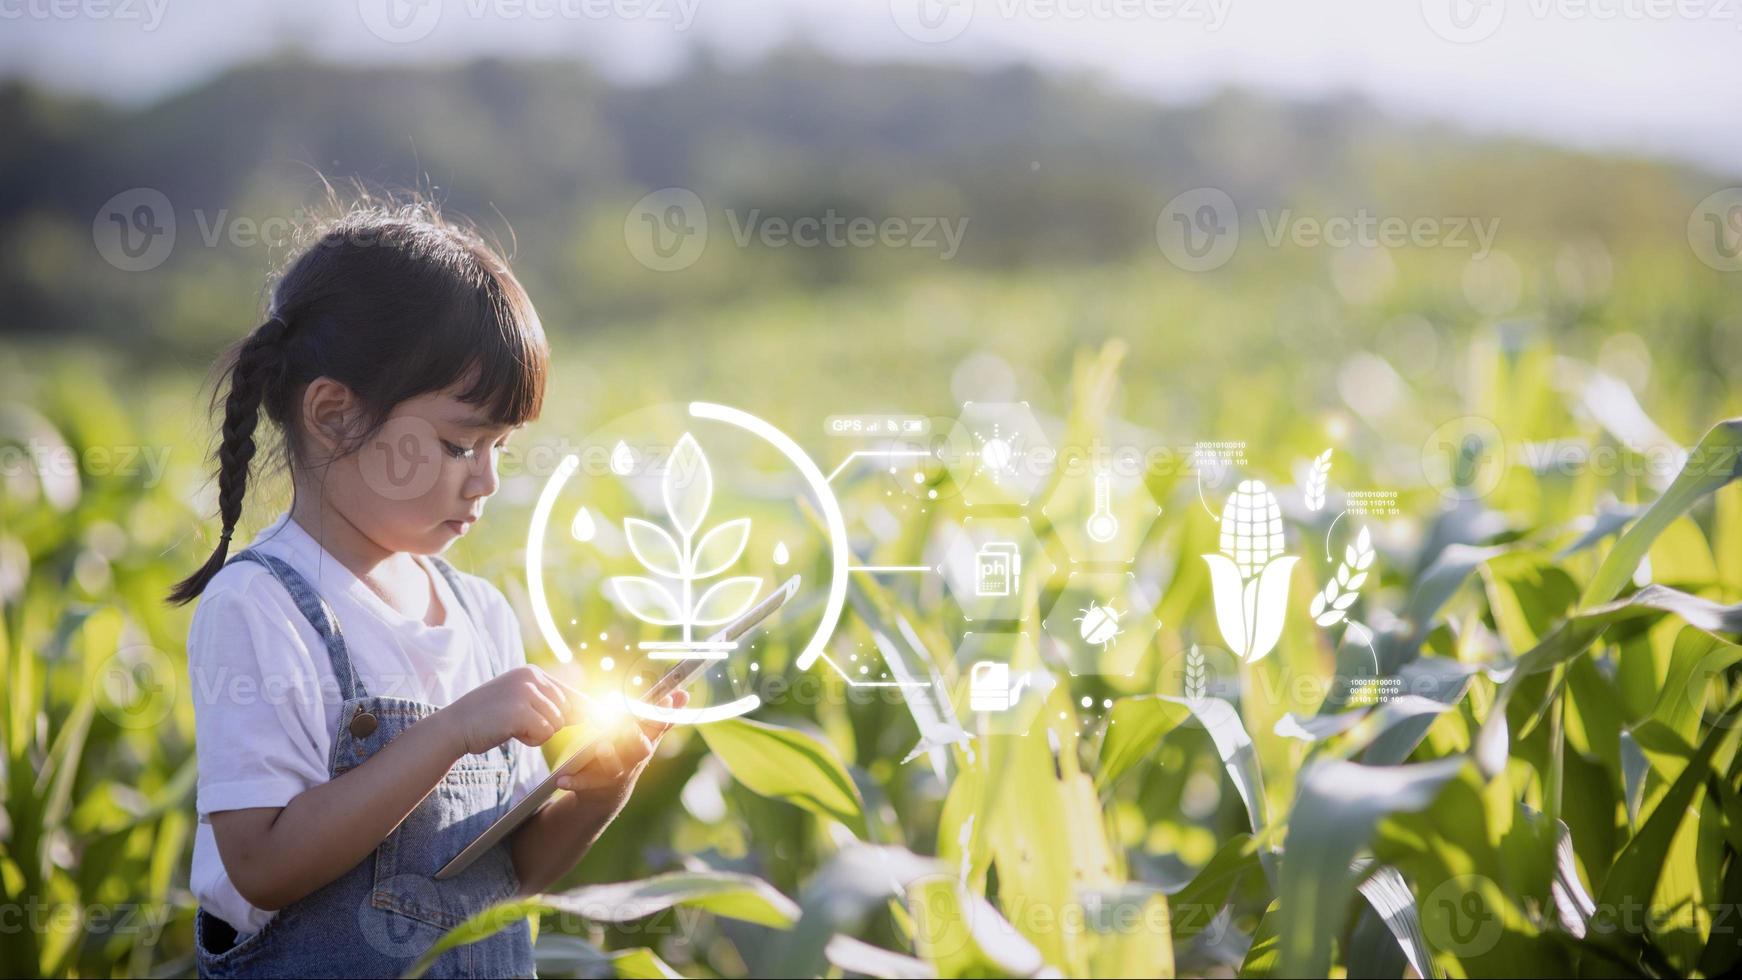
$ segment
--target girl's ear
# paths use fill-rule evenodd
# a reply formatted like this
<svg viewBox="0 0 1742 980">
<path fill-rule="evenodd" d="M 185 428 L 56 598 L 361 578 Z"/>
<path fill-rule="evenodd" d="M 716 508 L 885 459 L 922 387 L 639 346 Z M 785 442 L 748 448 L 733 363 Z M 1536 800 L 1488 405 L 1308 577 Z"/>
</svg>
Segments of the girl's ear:
<svg viewBox="0 0 1742 980">
<path fill-rule="evenodd" d="M 342 455 L 355 437 L 355 427 L 360 420 L 361 407 L 354 393 L 344 384 L 326 376 L 321 376 L 310 382 L 304 392 L 302 400 L 302 418 L 307 439 L 324 459 Z"/>
</svg>

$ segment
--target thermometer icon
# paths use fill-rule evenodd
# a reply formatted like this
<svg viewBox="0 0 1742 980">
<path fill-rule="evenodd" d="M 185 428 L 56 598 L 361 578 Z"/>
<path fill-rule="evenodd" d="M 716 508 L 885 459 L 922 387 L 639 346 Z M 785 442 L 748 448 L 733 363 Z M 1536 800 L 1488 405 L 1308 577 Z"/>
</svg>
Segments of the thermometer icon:
<svg viewBox="0 0 1742 980">
<path fill-rule="evenodd" d="M 1110 471 L 1104 467 L 1097 467 L 1094 478 L 1094 511 L 1086 521 L 1086 530 L 1089 537 L 1095 542 L 1104 544 L 1113 539 L 1118 530 L 1118 521 L 1110 509 L 1111 481 Z"/>
</svg>

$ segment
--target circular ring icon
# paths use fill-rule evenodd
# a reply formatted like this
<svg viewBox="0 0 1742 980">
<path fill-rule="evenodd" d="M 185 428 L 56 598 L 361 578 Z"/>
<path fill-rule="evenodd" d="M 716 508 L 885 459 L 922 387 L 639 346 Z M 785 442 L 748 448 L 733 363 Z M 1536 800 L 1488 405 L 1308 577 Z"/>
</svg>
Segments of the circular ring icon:
<svg viewBox="0 0 1742 980">
<path fill-rule="evenodd" d="M 1715 192 L 1701 201 L 1690 214 L 1687 226 L 1688 241 L 1695 255 L 1706 265 L 1721 272 L 1742 271 L 1742 187 L 1732 187 Z"/>
<path fill-rule="evenodd" d="M 687 406 L 687 414 L 694 419 L 714 421 L 743 430 L 775 449 L 797 470 L 814 498 L 827 530 L 830 550 L 830 579 L 821 619 L 794 663 L 799 670 L 806 670 L 821 656 L 840 619 L 846 600 L 850 552 L 844 516 L 825 476 L 799 445 L 778 428 L 751 414 L 727 406 L 694 401 Z M 560 661 L 570 663 L 575 655 L 556 623 L 550 607 L 543 572 L 544 541 L 558 496 L 581 464 L 578 455 L 568 455 L 558 464 L 535 504 L 529 528 L 526 553 L 528 593 L 540 633 Z M 625 708 L 642 719 L 668 724 L 700 724 L 741 715 L 761 705 L 759 696 L 750 694 L 726 703 L 702 708 L 662 708 L 635 698 L 625 698 Z"/>
<path fill-rule="evenodd" d="M 157 189 L 141 187 L 123 191 L 111 197 L 98 210 L 93 219 L 92 234 L 96 249 L 106 262 L 123 272 L 142 272 L 157 268 L 170 256 L 176 239 L 176 222 L 173 208 L 167 196 Z"/>
<path fill-rule="evenodd" d="M 1238 211 L 1232 196 L 1219 188 L 1203 187 L 1184 192 L 1171 199 L 1158 214 L 1155 226 L 1157 244 L 1169 261 L 1180 269 L 1191 272 L 1203 272 L 1219 268 L 1232 258 L 1239 244 L 1240 228 Z"/>
<path fill-rule="evenodd" d="M 703 200 L 693 191 L 679 186 L 653 191 L 640 199 L 628 210 L 623 227 L 625 242 L 632 256 L 644 267 L 657 272 L 674 272 L 693 266 L 704 253 L 708 236 L 708 219 Z"/>
<path fill-rule="evenodd" d="M 1422 445 L 1421 456 L 1424 477 L 1443 497 L 1453 500 L 1472 500 L 1485 497 L 1497 488 L 1507 468 L 1507 455 L 1505 441 L 1498 427 L 1489 419 L 1478 416 L 1465 416 L 1448 421 L 1436 428 Z"/>
</svg>

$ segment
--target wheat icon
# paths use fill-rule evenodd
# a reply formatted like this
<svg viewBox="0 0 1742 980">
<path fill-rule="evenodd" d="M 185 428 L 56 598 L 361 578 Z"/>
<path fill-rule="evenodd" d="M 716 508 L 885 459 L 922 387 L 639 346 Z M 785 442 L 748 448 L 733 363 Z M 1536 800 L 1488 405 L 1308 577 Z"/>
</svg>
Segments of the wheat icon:
<svg viewBox="0 0 1742 980">
<path fill-rule="evenodd" d="M 1204 701 L 1207 697 L 1207 675 L 1205 657 L 1195 643 L 1187 653 L 1184 683 L 1185 698 L 1189 701 Z"/>
<path fill-rule="evenodd" d="M 699 584 L 725 573 L 743 554 L 752 524 L 748 518 L 733 519 L 699 534 L 712 502 L 713 480 L 708 460 L 692 435 L 686 432 L 675 446 L 662 479 L 662 500 L 675 535 L 655 523 L 635 518 L 624 519 L 624 531 L 632 553 L 641 564 L 658 577 L 616 576 L 608 582 L 617 599 L 636 617 L 655 626 L 682 627 L 682 640 L 673 642 L 649 641 L 638 644 L 653 659 L 723 659 L 737 642 L 696 640 L 695 628 L 722 625 L 735 620 L 751 607 L 761 591 L 762 578 L 753 576 L 727 577 L 696 595 Z"/>
<path fill-rule="evenodd" d="M 1304 502 L 1308 511 L 1317 512 L 1324 508 L 1326 500 L 1326 490 L 1331 463 L 1332 449 L 1327 449 L 1314 459 L 1304 492 Z"/>
<path fill-rule="evenodd" d="M 1346 546 L 1344 560 L 1339 564 L 1336 575 L 1312 601 L 1309 612 L 1320 627 L 1330 627 L 1346 619 L 1348 610 L 1358 598 L 1359 590 L 1364 584 L 1375 555 L 1370 539 L 1369 528 L 1363 526 L 1354 543 Z"/>
</svg>

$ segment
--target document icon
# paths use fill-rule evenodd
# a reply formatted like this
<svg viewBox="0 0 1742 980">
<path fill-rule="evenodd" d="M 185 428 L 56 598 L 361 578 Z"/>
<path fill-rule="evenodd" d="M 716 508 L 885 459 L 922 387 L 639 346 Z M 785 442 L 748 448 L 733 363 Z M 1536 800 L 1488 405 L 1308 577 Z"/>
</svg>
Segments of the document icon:
<svg viewBox="0 0 1742 980">
<path fill-rule="evenodd" d="M 981 597 L 1011 596 L 1020 589 L 1020 554 L 1014 542 L 995 541 L 983 544 L 976 554 L 976 594 Z"/>
</svg>

